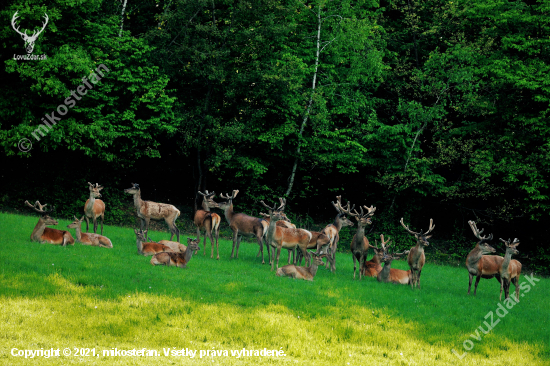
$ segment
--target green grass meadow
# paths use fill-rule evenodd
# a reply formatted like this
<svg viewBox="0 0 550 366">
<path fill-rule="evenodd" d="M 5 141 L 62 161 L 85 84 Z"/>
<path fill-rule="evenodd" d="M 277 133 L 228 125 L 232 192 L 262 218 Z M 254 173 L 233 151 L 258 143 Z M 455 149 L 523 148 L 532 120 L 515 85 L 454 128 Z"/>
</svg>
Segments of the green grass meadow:
<svg viewBox="0 0 550 366">
<path fill-rule="evenodd" d="M 480 281 L 477 297 L 467 295 L 468 275 L 464 266 L 457 267 L 426 264 L 422 273 L 422 289 L 413 291 L 410 287 L 379 283 L 374 279 L 353 280 L 352 254 L 338 252 L 335 275 L 320 267 L 314 282 L 279 278 L 256 257 L 258 244 L 242 242 L 238 259 L 230 259 L 231 241 L 220 240 L 220 261 L 210 258 L 210 243 L 204 257 L 204 244 L 185 269 L 149 265 L 150 257 L 138 256 L 133 229 L 106 226 L 103 233 L 113 241 L 113 250 L 79 245 L 64 247 L 30 242 L 30 234 L 39 218 L 0 213 L 0 365 L 32 364 L 37 365 L 78 364 L 153 365 L 192 364 L 253 365 L 514 365 L 550 365 L 550 280 L 541 278 L 503 318 L 495 314 L 499 300 L 499 283 L 494 279 Z M 56 349 L 95 348 L 97 356 L 66 356 L 28 359 L 11 355 L 12 349 Z M 103 356 L 102 350 L 156 349 L 160 354 L 156 357 L 120 356 Z M 229 350 L 283 350 L 286 356 L 257 356 L 233 357 Z M 499 321 L 487 334 L 477 330 L 491 310 Z M 197 349 L 196 357 L 163 355 L 163 349 Z M 206 356 L 200 359 L 198 350 L 228 350 L 229 356 Z M 153 240 L 169 239 L 169 233 L 153 232 L 149 235 Z M 467 347 L 474 346 L 461 360 L 451 352 L 464 353 L 463 342 Z M 409 269 L 405 261 L 394 261 L 393 268 Z M 68 220 L 60 220 L 57 228 L 66 230 Z M 280 264 L 286 264 L 287 254 L 283 251 Z M 527 282 L 523 273 L 520 282 Z"/>
</svg>

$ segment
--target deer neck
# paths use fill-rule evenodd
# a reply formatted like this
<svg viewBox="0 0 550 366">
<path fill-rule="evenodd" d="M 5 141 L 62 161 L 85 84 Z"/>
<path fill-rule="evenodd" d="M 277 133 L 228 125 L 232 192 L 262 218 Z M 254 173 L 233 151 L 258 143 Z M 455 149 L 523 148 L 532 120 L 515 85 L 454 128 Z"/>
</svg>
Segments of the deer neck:
<svg viewBox="0 0 550 366">
<path fill-rule="evenodd" d="M 333 223 L 333 225 L 337 229 L 338 233 L 341 229 L 343 224 L 341 219 L 339 215 L 337 215 Z"/>
<path fill-rule="evenodd" d="M 202 204 L 202 209 L 207 212 L 210 212 L 210 208 L 206 202 L 207 201 L 203 199 Z"/>
<path fill-rule="evenodd" d="M 512 251 L 511 251 L 507 249 L 505 255 L 502 265 L 502 273 L 508 273 L 508 270 L 512 255 L 513 254 Z"/>
<path fill-rule="evenodd" d="M 143 252 L 143 244 L 141 239 L 139 238 L 137 238 L 136 241 L 137 248 L 139 253 L 142 254 Z"/>
<path fill-rule="evenodd" d="M 188 247 L 184 254 L 184 260 L 185 264 L 189 262 L 193 255 L 194 251 L 192 250 Z"/>
<path fill-rule="evenodd" d="M 315 277 L 316 273 L 318 269 L 318 265 L 316 264 L 314 260 L 313 260 L 309 268 L 309 272 L 311 273 L 312 277 Z"/>
<path fill-rule="evenodd" d="M 31 235 L 31 239 L 35 241 L 40 241 L 44 231 L 46 227 L 46 225 L 43 219 L 41 218 L 39 218 L 39 220 L 34 229 Z"/>
<path fill-rule="evenodd" d="M 75 229 L 76 235 L 78 241 L 81 242 L 82 234 L 81 227 L 80 223 Z"/>
<path fill-rule="evenodd" d="M 276 222 L 277 220 L 270 216 L 269 221 L 269 225 L 267 230 L 266 237 L 270 242 L 272 237 L 273 238 L 275 234 L 276 230 Z"/>
<path fill-rule="evenodd" d="M 136 192 L 138 193 L 134 194 L 134 204 L 137 210 L 139 211 L 143 202 L 141 198 L 141 196 L 140 192 Z"/>
<path fill-rule="evenodd" d="M 478 262 L 480 261 L 483 255 L 482 251 L 479 247 L 478 243 L 475 248 L 471 251 L 467 257 L 467 266 L 472 268 L 477 267 Z"/>
<path fill-rule="evenodd" d="M 231 203 L 226 209 L 225 207 L 224 213 L 226 220 L 229 223 L 227 224 L 231 224 L 232 219 L 234 215 L 233 204 Z"/>
<path fill-rule="evenodd" d="M 391 270 L 391 261 L 390 261 L 386 263 L 385 264 L 381 271 L 380 272 L 379 271 L 381 280 L 385 281 L 389 281 Z"/>
<path fill-rule="evenodd" d="M 92 193 L 91 191 L 87 206 L 86 207 L 86 213 L 93 212 L 93 207 L 95 203 L 95 198 Z"/>
<path fill-rule="evenodd" d="M 361 225 L 361 223 L 358 223 L 358 226 L 356 234 L 356 241 L 360 243 L 362 243 L 365 236 L 365 226 Z"/>
</svg>

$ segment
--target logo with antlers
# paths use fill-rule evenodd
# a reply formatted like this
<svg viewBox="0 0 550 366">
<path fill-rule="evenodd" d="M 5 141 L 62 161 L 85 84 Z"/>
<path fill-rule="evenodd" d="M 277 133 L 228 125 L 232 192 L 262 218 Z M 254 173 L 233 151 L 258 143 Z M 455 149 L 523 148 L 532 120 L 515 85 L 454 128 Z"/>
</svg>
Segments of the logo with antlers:
<svg viewBox="0 0 550 366">
<path fill-rule="evenodd" d="M 38 37 L 42 32 L 45 28 L 47 24 L 49 19 L 46 12 L 44 16 L 45 20 L 42 27 L 39 31 L 34 30 L 32 35 L 27 35 L 27 30 L 23 33 L 19 31 L 19 27 L 20 26 L 16 27 L 16 20 L 20 17 L 17 17 L 17 10 L 12 19 L 11 24 L 13 29 L 22 37 L 25 43 L 25 47 L 28 54 L 33 53 L 34 45 Z"/>
</svg>

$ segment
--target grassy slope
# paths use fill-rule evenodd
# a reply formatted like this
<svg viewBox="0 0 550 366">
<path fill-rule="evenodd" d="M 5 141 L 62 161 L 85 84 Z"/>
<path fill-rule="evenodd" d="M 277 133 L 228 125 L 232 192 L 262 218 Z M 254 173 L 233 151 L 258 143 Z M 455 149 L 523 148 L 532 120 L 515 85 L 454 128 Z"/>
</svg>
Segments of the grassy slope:
<svg viewBox="0 0 550 366">
<path fill-rule="evenodd" d="M 478 342 L 469 337 L 483 322 L 486 314 L 497 309 L 499 286 L 496 280 L 481 280 L 476 297 L 466 295 L 468 277 L 466 269 L 426 264 L 422 274 L 422 291 L 411 291 L 410 287 L 377 283 L 375 279 L 352 280 L 353 263 L 349 254 L 338 254 L 336 275 L 321 268 L 313 283 L 277 277 L 256 258 L 258 245 L 242 242 L 238 259 L 230 259 L 231 243 L 222 240 L 219 261 L 204 256 L 202 251 L 192 259 L 187 270 L 150 266 L 149 258 L 136 255 L 135 236 L 131 229 L 106 226 L 104 233 L 114 242 L 113 250 L 78 245 L 66 248 L 29 242 L 29 237 L 37 218 L 0 213 L 0 364 L 26 364 L 31 361 L 9 355 L 12 348 L 23 349 L 93 347 L 99 352 L 104 349 L 153 348 L 159 350 L 165 347 L 226 350 L 248 348 L 284 349 L 287 356 L 278 360 L 272 357 L 214 358 L 215 363 L 232 364 L 284 364 L 289 363 L 366 365 L 370 364 L 423 365 L 440 364 L 491 365 L 550 364 L 550 316 L 547 303 L 550 281 L 544 278 L 487 334 Z M 32 360 L 33 364 L 157 364 L 190 362 L 184 357 L 63 357 Z M 463 353 L 462 343 L 470 338 L 475 346 L 461 361 L 451 353 L 451 348 Z M 153 239 L 167 238 L 167 233 L 150 233 Z M 211 358 L 195 359 L 193 363 L 213 363 Z M 406 268 L 406 262 L 394 262 L 394 268 Z M 69 222 L 60 220 L 59 228 L 65 228 Z M 286 262 L 286 252 L 280 257 Z"/>
</svg>

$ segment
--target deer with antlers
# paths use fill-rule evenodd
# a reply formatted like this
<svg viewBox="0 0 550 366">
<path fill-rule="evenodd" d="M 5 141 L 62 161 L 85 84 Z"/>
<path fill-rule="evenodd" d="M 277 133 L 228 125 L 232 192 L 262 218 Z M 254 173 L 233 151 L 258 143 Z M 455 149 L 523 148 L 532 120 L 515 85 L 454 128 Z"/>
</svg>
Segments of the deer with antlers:
<svg viewBox="0 0 550 366">
<path fill-rule="evenodd" d="M 331 202 L 337 213 L 333 223 L 326 226 L 320 233 L 325 234 L 329 241 L 329 246 L 327 249 L 327 259 L 326 268 L 330 268 L 333 273 L 335 270 L 335 260 L 339 238 L 339 233 L 342 227 L 355 225 L 346 217 L 348 215 L 341 205 L 341 196 L 337 196 L 337 203 Z M 321 246 L 324 245 L 322 241 L 317 241 L 317 253 L 321 253 Z M 350 203 L 348 201 L 346 208 L 349 212 L 350 208 L 349 207 Z"/>
<path fill-rule="evenodd" d="M 226 220 L 228 223 L 233 233 L 233 244 L 231 258 L 233 258 L 236 246 L 236 253 L 235 257 L 238 258 L 238 254 L 240 243 L 242 236 L 252 237 L 256 237 L 260 248 L 257 257 L 261 254 L 262 260 L 262 264 L 265 264 L 263 253 L 263 242 L 264 228 L 261 222 L 261 219 L 247 215 L 243 213 L 235 213 L 233 207 L 233 201 L 238 193 L 238 190 L 233 190 L 232 195 L 220 195 L 221 198 L 226 200 L 226 202 L 219 202 L 220 209 L 224 210 Z"/>
<path fill-rule="evenodd" d="M 211 208 L 220 208 L 219 204 L 213 201 L 213 197 L 215 197 L 215 192 L 209 193 L 206 189 L 205 193 L 198 191 L 198 192 L 202 197 L 203 195 L 202 208 L 195 212 L 194 221 L 197 231 L 197 239 L 200 244 L 200 230 L 205 228 L 204 249 L 205 247 L 204 254 L 206 257 L 206 241 L 208 237 L 211 242 L 211 258 L 213 258 L 214 244 L 213 234 L 214 232 L 217 256 L 216 260 L 219 260 L 219 248 L 218 244 L 219 232 L 219 226 L 222 218 L 217 214 L 210 211 Z"/>
<path fill-rule="evenodd" d="M 407 259 L 411 272 L 411 289 L 417 286 L 420 290 L 420 277 L 422 269 L 425 263 L 425 258 L 424 247 L 429 245 L 428 239 L 431 238 L 431 235 L 427 235 L 432 232 L 435 227 L 431 218 L 430 223 L 429 229 L 425 232 L 414 232 L 407 227 L 404 223 L 402 217 L 400 222 L 407 232 L 415 237 L 417 241 L 416 245 L 410 249 Z"/>
<path fill-rule="evenodd" d="M 97 246 L 107 248 L 113 248 L 113 244 L 112 244 L 111 240 L 104 236 L 98 234 L 86 233 L 82 233 L 81 226 L 83 219 L 84 221 L 84 215 L 80 220 L 74 215 L 74 221 L 66 227 L 70 228 L 74 228 L 76 231 L 76 240 L 84 245 Z"/>
<path fill-rule="evenodd" d="M 290 277 L 296 279 L 301 279 L 311 281 L 313 281 L 317 271 L 318 267 L 324 265 L 322 258 L 326 255 L 317 256 L 316 254 L 312 254 L 313 260 L 309 267 L 305 267 L 293 265 L 288 265 L 278 268 L 275 274 L 280 277 Z"/>
<path fill-rule="evenodd" d="M 495 277 L 500 283 L 500 276 L 499 272 L 503 259 L 502 257 L 494 255 L 486 255 L 497 251 L 487 243 L 492 239 L 494 235 L 482 236 L 481 235 L 485 229 L 478 230 L 475 221 L 468 221 L 469 224 L 474 234 L 479 241 L 474 248 L 468 255 L 466 259 L 466 264 L 469 274 L 469 279 L 468 294 L 470 294 L 471 285 L 474 276 L 476 276 L 474 295 L 476 295 L 478 284 L 481 278 L 489 279 Z"/>
<path fill-rule="evenodd" d="M 103 235 L 103 224 L 104 220 L 105 206 L 104 202 L 100 199 L 97 199 L 102 196 L 99 191 L 103 189 L 103 186 L 99 186 L 97 182 L 95 186 L 92 183 L 88 182 L 89 186 L 90 197 L 86 202 L 84 207 L 84 211 L 86 220 L 86 233 L 88 232 L 89 226 L 89 219 L 92 219 L 93 223 L 93 232 L 97 234 L 98 223 L 97 225 L 97 220 L 100 216 L 101 220 L 101 235 Z"/>
<path fill-rule="evenodd" d="M 175 223 L 180 214 L 180 212 L 175 206 L 167 204 L 141 200 L 141 192 L 138 184 L 132 183 L 132 187 L 124 190 L 124 192 L 133 195 L 135 207 L 137 211 L 137 215 L 141 220 L 141 230 L 144 230 L 146 236 L 151 218 L 152 220 L 160 220 L 164 219 L 170 230 L 171 234 L 170 241 L 176 235 L 178 243 L 179 241 L 179 230 Z M 147 235 L 145 238 L 148 240 Z"/>
<path fill-rule="evenodd" d="M 377 280 L 380 282 L 389 282 L 397 284 L 408 285 L 411 281 L 411 270 L 407 271 L 398 269 L 391 268 L 391 264 L 393 260 L 399 259 L 404 255 L 410 254 L 408 250 L 401 253 L 397 253 L 389 254 L 386 247 L 382 259 L 384 266 L 377 276 Z"/>
<path fill-rule="evenodd" d="M 25 43 L 25 47 L 28 54 L 32 53 L 34 48 L 35 43 L 38 37 L 43 31 L 48 23 L 49 19 L 47 14 L 45 13 L 44 17 L 46 22 L 43 22 L 42 28 L 38 32 L 34 30 L 32 35 L 27 35 L 26 31 L 23 33 L 19 31 L 19 27 L 20 26 L 16 27 L 16 20 L 20 17 L 17 17 L 17 10 L 12 19 L 11 24 L 13 29 L 21 36 Z"/>
<path fill-rule="evenodd" d="M 365 235 L 365 229 L 367 225 L 372 225 L 371 217 L 375 214 L 376 208 L 372 206 L 370 208 L 365 205 L 360 207 L 360 213 L 355 210 L 353 214 L 351 211 L 355 206 L 350 209 L 349 206 L 349 202 L 345 210 L 341 205 L 339 201 L 337 204 L 338 208 L 347 215 L 355 217 L 358 223 L 357 230 L 352 240 L 350 247 L 352 253 L 354 265 L 354 280 L 356 277 L 356 267 L 357 269 L 356 261 L 359 261 L 360 268 L 359 273 L 360 281 L 364 272 L 364 268 L 370 244 Z M 362 208 L 366 208 L 366 213 Z"/>
<path fill-rule="evenodd" d="M 164 252 L 155 254 L 151 259 L 150 263 L 153 265 L 158 265 L 175 266 L 181 268 L 187 268 L 186 266 L 196 251 L 200 250 L 199 244 L 201 239 L 195 239 L 187 238 L 187 246 L 185 251 L 176 253 L 170 252 Z"/>
<path fill-rule="evenodd" d="M 173 249 L 166 245 L 154 242 L 149 242 L 147 238 L 147 229 L 146 231 L 134 229 L 136 236 L 136 243 L 139 255 L 149 256 L 156 255 L 154 254 L 165 252 L 175 252 Z"/>
<path fill-rule="evenodd" d="M 381 263 L 382 259 L 384 255 L 384 251 L 383 248 L 392 240 L 390 239 L 384 242 L 384 235 L 380 235 L 382 244 L 380 249 L 377 245 L 375 246 L 370 245 L 374 251 L 374 256 L 370 261 L 366 261 L 364 265 L 364 271 L 363 275 L 367 277 L 377 277 L 378 273 L 382 270 Z M 377 244 L 377 241 L 374 242 Z"/>
<path fill-rule="evenodd" d="M 281 219 L 276 222 L 277 226 L 285 228 L 296 228 L 296 225 L 292 224 L 290 220 L 284 213 L 281 213 Z M 261 217 L 262 216 L 261 220 L 264 230 L 263 239 L 265 243 L 267 231 L 270 222 L 270 218 L 267 214 L 260 212 Z M 290 264 L 291 258 L 291 254 L 293 259 L 293 263 L 296 264 L 297 257 L 294 249 L 288 249 L 288 264 Z M 270 265 L 271 263 L 271 254 L 269 248 L 271 248 L 267 244 L 268 251 L 268 255 L 270 259 Z"/>
<path fill-rule="evenodd" d="M 35 241 L 41 243 L 55 244 L 65 246 L 68 244 L 74 245 L 75 241 L 69 231 L 60 230 L 48 228 L 45 226 L 51 226 L 58 225 L 58 221 L 47 215 L 55 209 L 53 206 L 50 210 L 45 210 L 46 204 L 42 205 L 37 200 L 33 206 L 26 200 L 25 204 L 40 214 L 41 216 L 31 235 L 31 241 Z"/>
<path fill-rule="evenodd" d="M 515 238 L 512 243 L 510 239 L 506 240 L 499 238 L 505 244 L 506 248 L 505 256 L 499 270 L 500 281 L 501 285 L 500 291 L 499 302 L 501 299 L 503 287 L 505 292 L 505 299 L 509 298 L 510 283 L 513 282 L 516 289 L 516 299 L 519 303 L 519 278 L 521 273 L 522 265 L 519 261 L 511 259 L 512 255 L 520 253 L 516 248 L 520 244 L 519 239 Z"/>
<path fill-rule="evenodd" d="M 288 249 L 299 248 L 306 259 L 306 262 L 309 262 L 309 256 L 307 252 L 307 246 L 310 241 L 312 236 L 309 231 L 302 229 L 280 227 L 276 225 L 276 221 L 282 218 L 281 212 L 282 213 L 286 204 L 286 200 L 283 198 L 279 198 L 280 202 L 280 206 L 277 208 L 275 204 L 273 207 L 268 206 L 264 201 L 259 201 L 268 211 L 268 215 L 270 218 L 270 223 L 267 231 L 266 240 L 266 244 L 273 246 L 273 254 L 271 262 L 273 271 L 275 265 L 278 270 L 278 266 L 281 249 L 284 248 Z M 275 256 L 275 248 L 277 252 Z"/>
</svg>

